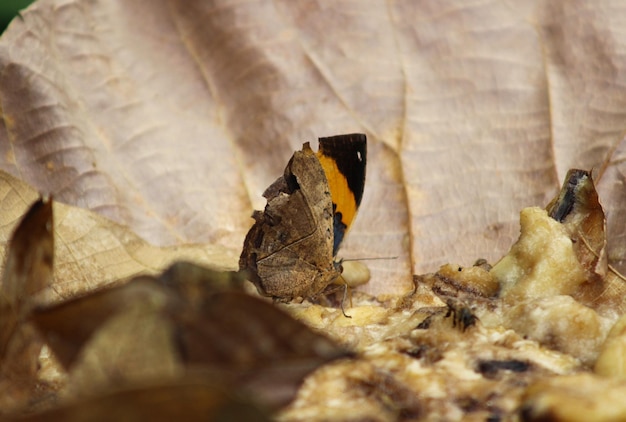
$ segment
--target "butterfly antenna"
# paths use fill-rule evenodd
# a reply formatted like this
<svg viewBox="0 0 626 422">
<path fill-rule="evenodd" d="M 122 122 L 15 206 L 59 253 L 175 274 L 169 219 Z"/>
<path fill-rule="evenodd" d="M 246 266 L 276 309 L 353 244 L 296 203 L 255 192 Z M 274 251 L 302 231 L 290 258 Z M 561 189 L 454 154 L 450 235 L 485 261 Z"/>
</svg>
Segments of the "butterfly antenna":
<svg viewBox="0 0 626 422">
<path fill-rule="evenodd" d="M 393 260 L 398 258 L 398 256 L 395 256 L 391 257 L 380 257 L 360 258 L 343 258 L 340 260 L 341 262 L 348 261 L 353 261 L 372 260 Z"/>
</svg>

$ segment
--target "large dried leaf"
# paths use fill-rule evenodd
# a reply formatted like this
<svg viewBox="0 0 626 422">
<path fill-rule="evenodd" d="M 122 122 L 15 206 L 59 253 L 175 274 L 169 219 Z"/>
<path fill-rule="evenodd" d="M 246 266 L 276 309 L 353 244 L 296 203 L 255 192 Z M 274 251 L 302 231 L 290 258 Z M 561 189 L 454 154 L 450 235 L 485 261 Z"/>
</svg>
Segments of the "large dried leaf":
<svg viewBox="0 0 626 422">
<path fill-rule="evenodd" d="M 611 2 L 583 0 L 460 4 L 452 1 L 338 2 L 323 6 L 315 2 L 135 1 L 40 0 L 11 25 L 0 41 L 0 97 L 3 118 L 0 133 L 0 167 L 64 202 L 89 208 L 126 225 L 152 243 L 162 245 L 209 242 L 238 250 L 249 226 L 251 209 L 262 207 L 261 191 L 278 176 L 294 149 L 318 136 L 357 131 L 367 133 L 370 143 L 367 185 L 361 211 L 340 255 L 347 257 L 400 257 L 392 261 L 372 261 L 372 292 L 408 290 L 411 272 L 424 272 L 450 261 L 470 263 L 477 257 L 500 258 L 517 234 L 517 213 L 523 206 L 543 205 L 554 195 L 568 168 L 600 169 L 599 196 L 608 213 L 609 261 L 618 264 L 624 259 L 624 163 L 622 156 L 626 106 L 622 31 L 626 8 Z"/>
</svg>

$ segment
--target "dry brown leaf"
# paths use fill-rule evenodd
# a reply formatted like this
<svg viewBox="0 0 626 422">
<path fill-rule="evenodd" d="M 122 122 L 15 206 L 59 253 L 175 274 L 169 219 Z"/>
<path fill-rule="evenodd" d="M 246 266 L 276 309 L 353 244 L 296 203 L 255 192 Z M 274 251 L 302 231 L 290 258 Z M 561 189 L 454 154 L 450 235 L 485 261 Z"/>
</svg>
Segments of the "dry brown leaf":
<svg viewBox="0 0 626 422">
<path fill-rule="evenodd" d="M 470 263 L 482 256 L 493 262 L 503 254 L 517 235 L 517 212 L 525 206 L 545 204 L 555 193 L 568 168 L 601 169 L 600 195 L 616 238 L 625 236 L 622 211 L 626 195 L 620 192 L 626 89 L 622 83 L 621 22 L 626 10 L 614 4 L 587 0 L 465 4 L 446 1 L 371 3 L 338 2 L 324 6 L 309 2 L 234 2 L 176 1 L 92 3 L 85 1 L 39 0 L 11 25 L 0 41 L 0 79 L 3 125 L 0 135 L 1 167 L 62 201 L 89 208 L 127 225 L 148 241 L 161 245 L 208 242 L 239 250 L 249 225 L 252 208 L 262 208 L 262 190 L 277 177 L 295 148 L 320 136 L 359 131 L 370 138 L 368 179 L 360 214 L 340 254 L 346 258 L 399 256 L 395 261 L 372 261 L 371 292 L 408 291 L 411 273 L 431 272 L 444 262 Z M 619 251 L 608 255 L 614 263 L 626 256 Z"/>
<path fill-rule="evenodd" d="M 33 204 L 17 226 L 11 237 L 4 266 L 5 270 L 0 281 L 0 362 L 5 356 L 5 348 L 16 326 L 28 313 L 36 303 L 37 295 L 47 288 L 52 281 L 53 259 L 54 253 L 52 228 L 53 226 L 52 201 L 40 199 Z"/>
<path fill-rule="evenodd" d="M 353 354 L 324 336 L 315 332 L 269 302 L 243 292 L 240 277 L 187 264 L 174 265 L 159 279 L 148 277 L 137 278 L 122 286 L 108 289 L 34 312 L 32 320 L 69 374 L 69 379 L 61 394 L 66 400 L 93 396 L 115 388 L 162 382 L 195 374 L 222 386 L 248 392 L 267 407 L 278 408 L 290 402 L 305 376 L 324 363 Z M 239 288 L 228 287 L 225 278 L 230 278 Z"/>
<path fill-rule="evenodd" d="M 570 234 L 578 260 L 587 273 L 588 280 L 597 279 L 605 276 L 607 272 L 606 241 L 605 215 L 602 208 L 598 201 L 598 195 L 591 174 L 585 170 L 571 169 L 567 174 L 561 190 L 557 196 L 547 205 L 546 209 L 550 217 L 563 224 Z"/>
<path fill-rule="evenodd" d="M 411 274 L 432 271 L 445 262 L 472 263 L 478 256 L 493 261 L 502 255 L 517 235 L 517 212 L 525 206 L 546 204 L 570 167 L 599 169 L 599 196 L 608 214 L 609 260 L 620 268 L 626 252 L 620 240 L 626 237 L 623 153 L 626 103 L 621 56 L 621 21 L 626 9 L 604 1 L 546 1 L 460 5 L 449 1 L 370 3 L 339 2 L 323 7 L 316 3 L 175 1 L 94 3 L 82 1 L 39 0 L 13 23 L 0 42 L 0 87 L 3 119 L 0 134 L 0 167 L 65 202 L 96 211 L 130 227 L 149 242 L 162 245 L 208 242 L 238 250 L 251 223 L 250 212 L 262 207 L 261 191 L 277 177 L 295 148 L 320 136 L 359 131 L 370 138 L 368 179 L 360 214 L 340 254 L 347 258 L 398 256 L 396 261 L 371 261 L 372 283 L 364 289 L 374 293 L 408 291 Z"/>
<path fill-rule="evenodd" d="M 41 292 L 48 288 L 52 281 L 53 271 L 54 248 L 52 200 L 43 198 L 34 202 L 23 217 L 11 237 L 1 282 L 0 287 L 0 307 L 6 307 L 22 313 L 35 304 L 36 298 Z"/>
<path fill-rule="evenodd" d="M 128 228 L 104 218 L 94 212 L 54 202 L 55 226 L 55 258 L 54 281 L 42 295 L 42 300 L 49 303 L 58 302 L 88 292 L 116 281 L 128 279 L 141 273 L 158 273 L 178 259 L 186 259 L 205 264 L 215 269 L 233 269 L 237 267 L 238 253 L 217 245 L 191 244 L 161 248 L 153 246 L 141 239 Z M 26 184 L 5 173 L 0 172 L 0 191 L 2 195 L 0 219 L 0 238 L 7 238 L 15 226 L 17 220 L 37 196 L 36 192 Z M 3 254 L 7 244 L 0 244 L 0 250 Z"/>
<path fill-rule="evenodd" d="M 156 313 L 164 307 L 167 301 L 167 295 L 157 287 L 151 279 L 145 280 L 140 279 L 119 288 L 104 289 L 48 308 L 36 309 L 31 318 L 40 331 L 62 365 L 69 370 L 78 358 L 85 345 L 100 328 L 116 315 L 127 312 L 132 315 L 126 319 L 131 319 L 138 312 Z M 167 356 L 163 351 L 157 351 L 161 362 L 159 366 L 163 367 Z M 144 326 L 141 333 L 146 333 L 148 338 L 157 336 Z M 122 344 L 120 332 L 116 332 L 116 342 Z M 140 348 L 153 348 L 155 344 L 145 343 Z M 133 308 L 146 306 L 146 308 L 132 313 Z M 110 353 L 111 347 L 104 346 L 104 353 Z"/>
<path fill-rule="evenodd" d="M 5 262 L 5 269 L 0 280 L 0 392 L 0 408 L 24 404 L 38 397 L 44 389 L 38 375 L 38 359 L 44 343 L 32 325 L 27 320 L 29 313 L 39 303 L 41 294 L 52 282 L 54 248 L 52 200 L 40 198 L 32 204 L 19 223 L 11 236 Z"/>
</svg>

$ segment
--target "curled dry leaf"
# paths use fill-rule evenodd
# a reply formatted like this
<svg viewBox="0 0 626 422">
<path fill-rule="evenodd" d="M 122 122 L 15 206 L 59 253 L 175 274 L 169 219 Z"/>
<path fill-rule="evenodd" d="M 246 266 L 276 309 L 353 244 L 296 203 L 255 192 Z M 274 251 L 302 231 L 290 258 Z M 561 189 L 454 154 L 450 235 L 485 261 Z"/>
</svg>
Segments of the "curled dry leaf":
<svg viewBox="0 0 626 422">
<path fill-rule="evenodd" d="M 275 407 L 286 404 L 291 400 L 303 378 L 321 364 L 338 358 L 350 356 L 349 352 L 325 337 L 312 331 L 309 327 L 295 320 L 283 311 L 267 302 L 244 293 L 244 274 L 231 272 L 218 272 L 185 262 L 178 262 L 171 267 L 158 279 L 176 292 L 183 301 L 172 302 L 168 312 L 176 327 L 175 334 L 181 358 L 186 365 L 193 367 L 210 367 L 212 373 L 221 378 L 230 380 L 252 391 L 266 403 L 270 403 Z"/>
<path fill-rule="evenodd" d="M 574 248 L 579 261 L 587 273 L 587 277 L 590 283 L 605 276 L 607 272 L 606 237 L 606 223 L 604 213 L 599 201 L 591 173 L 583 170 L 571 169 L 567 174 L 562 188 L 558 195 L 546 206 L 549 216 L 563 224 L 570 233 Z"/>
<path fill-rule="evenodd" d="M 578 259 L 586 274 L 586 282 L 572 294 L 578 301 L 604 314 L 610 313 L 613 318 L 626 312 L 626 279 L 613 267 L 609 267 L 607 261 L 607 243 L 606 222 L 603 210 L 598 200 L 598 196 L 590 172 L 574 169 L 569 171 L 560 194 L 548 205 L 547 209 L 551 217 L 563 223 L 570 234 L 572 245 Z"/>
<path fill-rule="evenodd" d="M 45 395 L 46 388 L 37 384 L 38 360 L 43 344 L 40 338 L 31 325 L 25 321 L 33 307 L 37 304 L 42 293 L 52 282 L 53 259 L 54 247 L 52 200 L 48 198 L 35 201 L 19 223 L 10 239 L 0 289 L 0 407 L 10 409 L 34 400 L 39 396 Z"/>
<path fill-rule="evenodd" d="M 74 365 L 85 347 L 92 337 L 105 326 L 108 321 L 117 316 L 127 314 L 128 321 L 139 318 L 138 314 L 142 309 L 146 314 L 157 313 L 163 309 L 168 299 L 166 293 L 149 278 L 139 278 L 124 286 L 102 290 L 47 308 L 39 308 L 34 311 L 31 319 L 55 354 L 60 363 L 69 371 Z M 106 350 L 112 353 L 117 353 L 118 347 L 114 347 L 114 343 L 122 343 L 121 333 L 111 333 L 110 345 L 103 345 Z M 148 343 L 143 345 L 137 344 L 137 348 L 141 349 L 155 346 Z M 156 333 L 147 333 L 147 339 L 156 337 Z M 165 361 L 165 353 L 157 352 Z M 145 333 L 148 329 L 144 327 L 141 331 Z M 149 363 L 157 365 L 157 360 Z"/>
<path fill-rule="evenodd" d="M 240 291 L 243 279 L 237 273 L 222 273 L 180 262 L 168 270 L 159 279 L 144 277 L 136 279 L 125 285 L 101 291 L 48 308 L 37 310 L 32 319 L 58 358 L 71 373 L 65 393 L 74 398 L 92 395 L 96 392 L 118 386 L 177 379 L 186 373 L 199 374 L 212 382 L 237 391 L 246 391 L 265 405 L 277 408 L 289 402 L 305 376 L 323 363 L 350 355 L 347 351 L 269 303 Z"/>
<path fill-rule="evenodd" d="M 281 407 L 292 400 L 305 376 L 323 364 L 339 358 L 351 356 L 349 352 L 324 336 L 314 332 L 308 327 L 271 304 L 244 293 L 224 292 L 211 297 L 195 318 L 177 308 L 172 318 L 177 322 L 176 335 L 183 361 L 191 367 L 208 367 L 217 378 L 228 380 L 248 391 L 264 403 L 273 407 Z"/>
<path fill-rule="evenodd" d="M 54 252 L 52 198 L 42 199 L 34 203 L 26 213 L 12 235 L 10 241 L 0 288 L 0 306 L 21 309 L 32 307 L 36 296 L 44 291 L 51 283 L 52 279 Z"/>
<path fill-rule="evenodd" d="M 15 229 L 10 240 L 0 287 L 0 362 L 5 355 L 6 348 L 11 336 L 17 327 L 18 320 L 22 319 L 35 304 L 36 297 L 51 284 L 53 267 L 54 245 L 52 203 L 51 199 L 40 199 L 33 204 Z"/>
</svg>

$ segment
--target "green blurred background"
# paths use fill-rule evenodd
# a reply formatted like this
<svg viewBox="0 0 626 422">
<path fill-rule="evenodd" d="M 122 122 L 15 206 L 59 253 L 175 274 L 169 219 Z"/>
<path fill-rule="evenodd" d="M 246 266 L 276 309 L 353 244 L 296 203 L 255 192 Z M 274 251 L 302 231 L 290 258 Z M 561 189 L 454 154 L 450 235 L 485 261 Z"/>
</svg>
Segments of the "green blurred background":
<svg viewBox="0 0 626 422">
<path fill-rule="evenodd" d="M 0 33 L 4 32 L 4 31 L 13 18 L 17 15 L 19 11 L 24 9 L 34 1 L 32 0 L 0 0 Z"/>
</svg>

